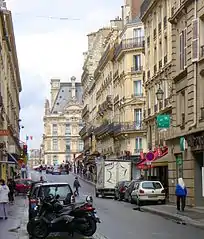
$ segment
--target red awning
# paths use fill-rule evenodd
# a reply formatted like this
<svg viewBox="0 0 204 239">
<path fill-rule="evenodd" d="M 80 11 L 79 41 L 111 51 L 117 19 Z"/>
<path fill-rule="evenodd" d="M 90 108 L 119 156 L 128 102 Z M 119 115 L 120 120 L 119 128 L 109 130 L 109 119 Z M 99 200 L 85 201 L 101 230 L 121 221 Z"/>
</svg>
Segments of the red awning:
<svg viewBox="0 0 204 239">
<path fill-rule="evenodd" d="M 154 158 L 151 162 L 151 163 L 156 161 L 156 160 L 161 158 L 167 154 L 168 154 L 168 148 L 166 147 L 162 148 L 164 149 L 159 148 L 155 149 L 153 153 L 154 153 Z M 137 163 L 136 168 L 141 169 L 146 169 L 151 168 L 156 166 L 150 164 L 150 161 L 149 161 L 145 159 L 146 160 L 144 160 L 138 164 Z"/>
</svg>

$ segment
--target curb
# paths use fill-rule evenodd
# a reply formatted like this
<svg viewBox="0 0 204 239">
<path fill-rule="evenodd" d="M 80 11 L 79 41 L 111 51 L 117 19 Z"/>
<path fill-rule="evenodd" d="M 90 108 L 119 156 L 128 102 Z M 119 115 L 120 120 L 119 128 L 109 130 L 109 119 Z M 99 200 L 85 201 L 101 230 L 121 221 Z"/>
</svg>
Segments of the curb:
<svg viewBox="0 0 204 239">
<path fill-rule="evenodd" d="M 93 186 L 97 185 L 95 183 L 85 179 L 79 175 L 76 174 L 72 172 L 73 175 L 78 177 L 79 178 L 83 181 L 92 185 Z"/>
<path fill-rule="evenodd" d="M 204 223 L 199 223 L 201 222 L 192 219 L 186 216 L 181 215 L 177 214 L 173 214 L 168 212 L 155 210 L 155 209 L 145 207 L 141 207 L 142 211 L 161 216 L 167 219 L 170 219 L 177 222 L 177 223 L 185 225 L 189 225 L 197 228 L 202 229 L 204 230 Z"/>
</svg>

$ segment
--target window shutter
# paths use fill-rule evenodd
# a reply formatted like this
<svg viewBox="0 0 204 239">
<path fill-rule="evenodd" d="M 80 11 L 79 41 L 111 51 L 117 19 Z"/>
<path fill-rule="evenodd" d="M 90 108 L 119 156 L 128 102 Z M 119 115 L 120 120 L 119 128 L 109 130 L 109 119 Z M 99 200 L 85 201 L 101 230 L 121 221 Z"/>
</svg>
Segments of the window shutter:
<svg viewBox="0 0 204 239">
<path fill-rule="evenodd" d="M 184 68 L 184 37 L 183 30 L 180 35 L 180 70 L 183 70 Z"/>
<path fill-rule="evenodd" d="M 195 18 L 192 22 L 192 61 L 194 62 L 198 60 L 199 55 L 199 51 L 198 48 L 199 50 L 198 43 L 199 45 L 199 40 L 198 35 L 199 37 L 198 28 L 199 30 L 198 23 L 199 25 L 198 17 L 196 20 Z"/>
</svg>

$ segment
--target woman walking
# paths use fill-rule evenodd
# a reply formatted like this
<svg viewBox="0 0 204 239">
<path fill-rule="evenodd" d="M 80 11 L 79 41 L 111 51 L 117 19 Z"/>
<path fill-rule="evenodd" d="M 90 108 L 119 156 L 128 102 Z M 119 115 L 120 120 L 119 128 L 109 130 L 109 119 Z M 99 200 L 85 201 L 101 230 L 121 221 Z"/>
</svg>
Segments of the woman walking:
<svg viewBox="0 0 204 239">
<path fill-rule="evenodd" d="M 176 189 L 175 193 L 177 198 L 177 209 L 179 212 L 181 208 L 182 211 L 184 211 L 186 202 L 187 191 L 183 178 L 179 178 L 178 180 L 178 184 L 176 185 Z"/>
<path fill-rule="evenodd" d="M 8 204 L 9 200 L 8 195 L 10 191 L 8 187 L 5 183 L 5 180 L 1 179 L 0 182 L 0 219 L 3 219 L 4 217 L 5 221 L 8 217 Z"/>
</svg>

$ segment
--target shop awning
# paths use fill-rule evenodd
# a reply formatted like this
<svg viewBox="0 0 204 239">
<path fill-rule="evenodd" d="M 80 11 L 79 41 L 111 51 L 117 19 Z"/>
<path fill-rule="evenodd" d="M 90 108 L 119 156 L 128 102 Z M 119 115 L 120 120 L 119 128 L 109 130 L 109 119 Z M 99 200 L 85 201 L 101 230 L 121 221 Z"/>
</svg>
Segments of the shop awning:
<svg viewBox="0 0 204 239">
<path fill-rule="evenodd" d="M 167 154 L 161 157 L 154 159 L 156 160 L 151 161 L 151 165 L 150 162 L 147 160 L 145 160 L 140 163 L 137 165 L 135 166 L 139 169 L 146 169 L 152 167 L 164 166 L 168 166 L 168 161 L 169 157 L 170 157 L 168 153 Z"/>
<path fill-rule="evenodd" d="M 18 164 L 18 155 L 17 154 L 13 154 L 7 153 L 8 155 L 8 163 L 13 163 Z"/>
<path fill-rule="evenodd" d="M 152 166 L 156 166 L 154 167 L 161 166 L 168 166 L 168 161 L 170 157 L 169 153 L 168 155 L 167 153 L 166 155 L 160 158 L 159 158 L 152 162 Z"/>
</svg>

